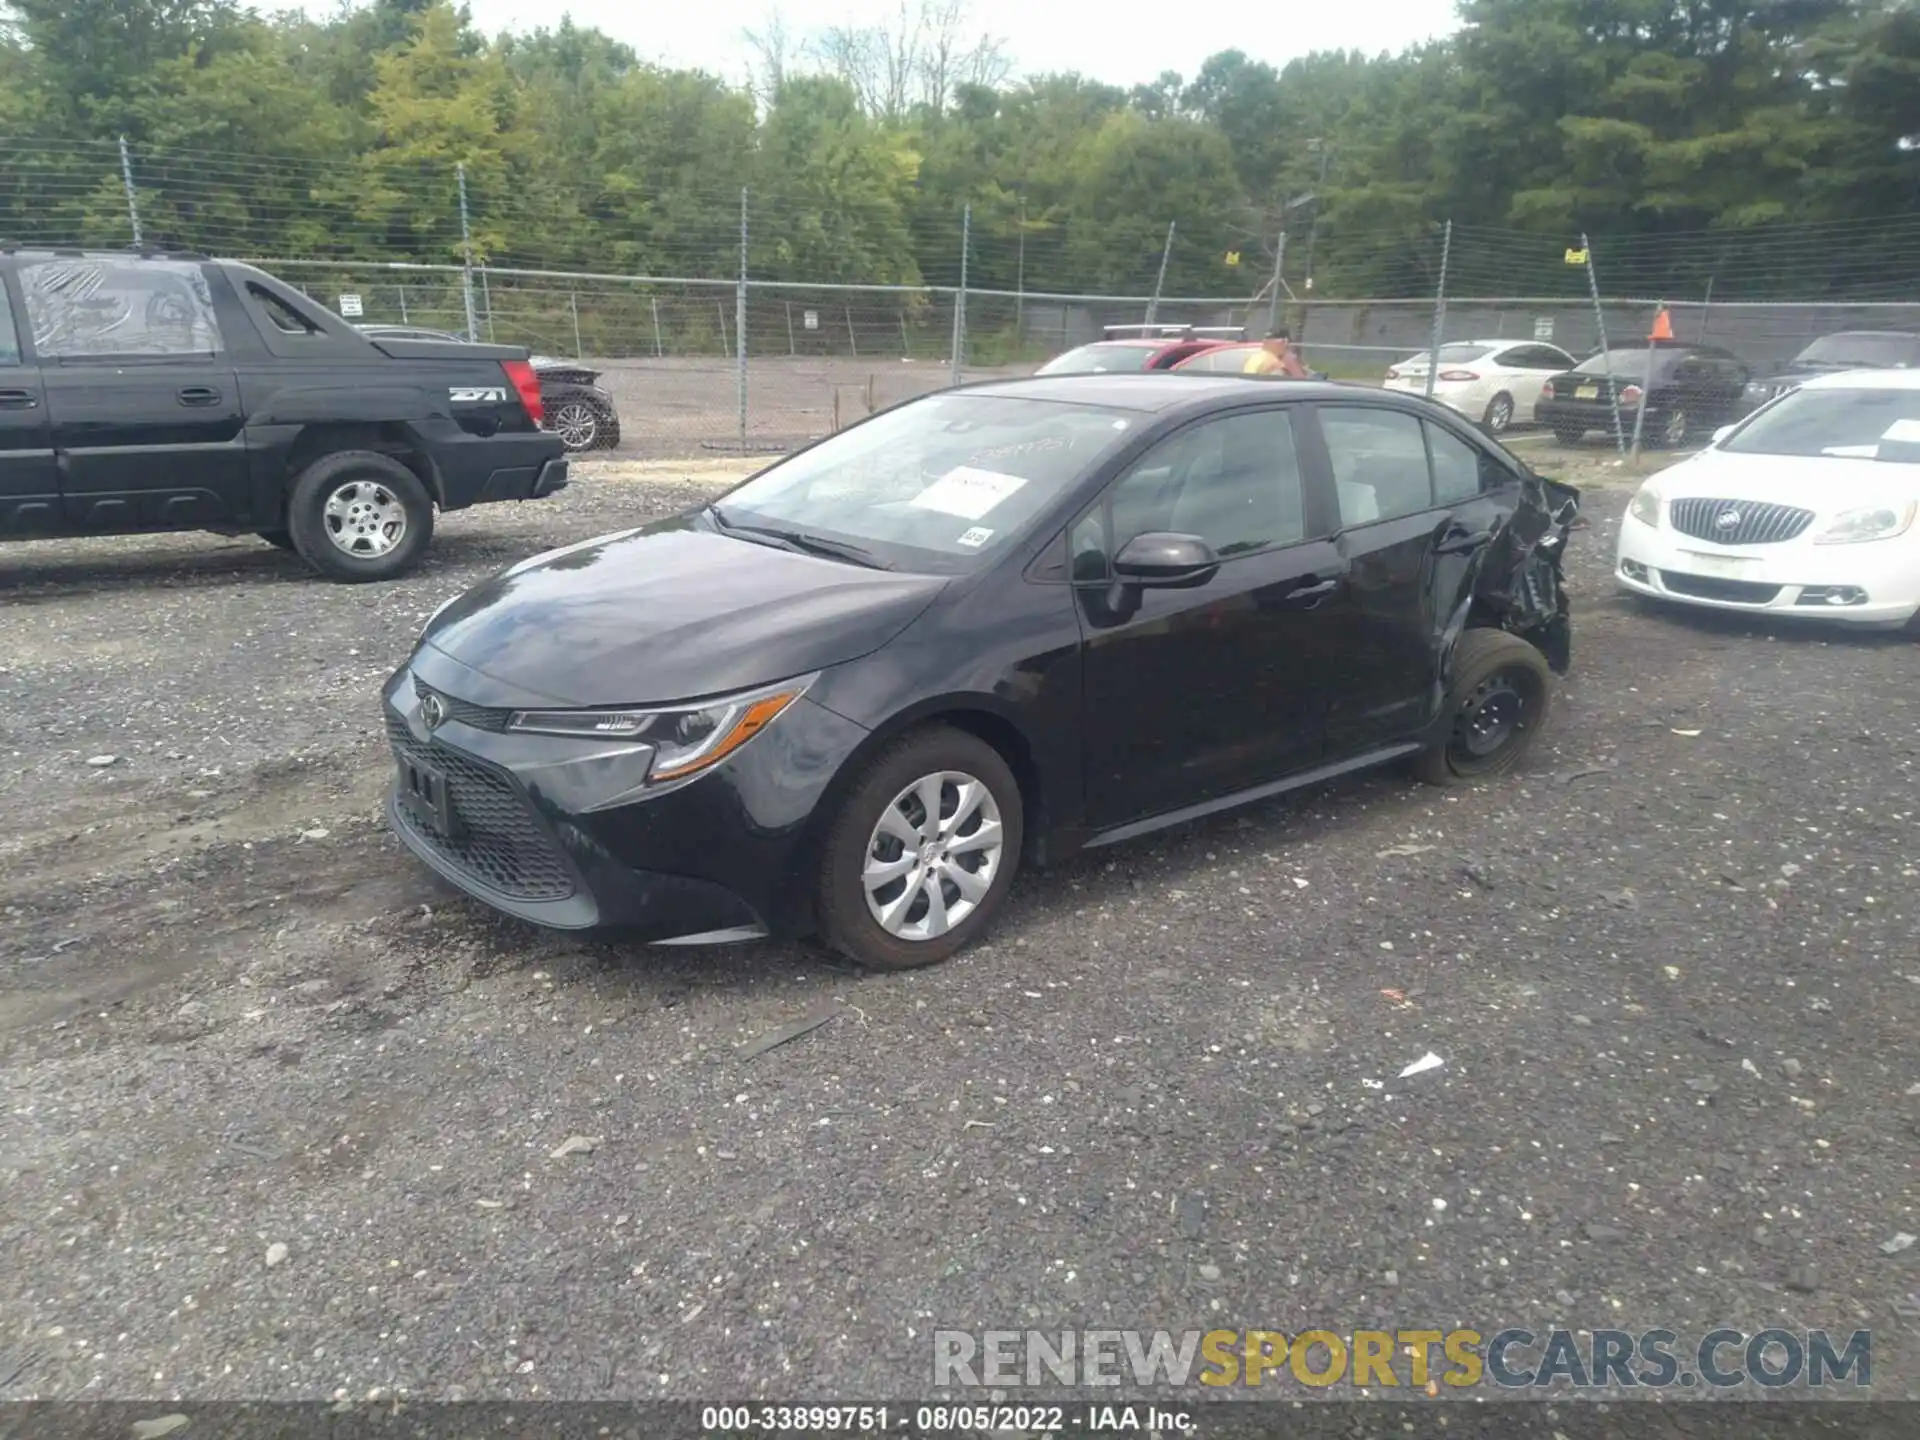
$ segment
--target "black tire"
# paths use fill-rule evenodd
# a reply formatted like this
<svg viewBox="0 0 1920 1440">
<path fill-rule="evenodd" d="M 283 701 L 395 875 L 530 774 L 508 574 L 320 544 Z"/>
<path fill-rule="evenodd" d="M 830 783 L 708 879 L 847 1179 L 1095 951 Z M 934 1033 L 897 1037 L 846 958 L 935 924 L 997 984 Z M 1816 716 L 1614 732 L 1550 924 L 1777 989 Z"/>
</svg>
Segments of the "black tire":
<svg viewBox="0 0 1920 1440">
<path fill-rule="evenodd" d="M 1494 435 L 1504 434 L 1512 425 L 1515 417 L 1514 399 L 1508 392 L 1500 392 L 1491 399 L 1483 416 L 1482 423 L 1487 432 Z"/>
<path fill-rule="evenodd" d="M 1563 446 L 1571 446 L 1577 444 L 1582 438 L 1586 432 L 1586 428 L 1562 423 L 1553 426 L 1553 434 L 1557 442 Z"/>
<path fill-rule="evenodd" d="M 1023 803 L 1016 779 L 1002 756 L 982 739 L 957 729 L 938 727 L 916 731 L 897 740 L 868 761 L 832 819 L 823 844 L 815 896 L 816 914 L 824 941 L 863 966 L 878 970 L 906 970 L 940 963 L 977 938 L 990 926 L 1004 903 L 1018 869 L 1023 837 Z M 1000 845 L 986 891 L 962 918 L 942 933 L 924 938 L 904 938 L 885 929 L 869 909 L 864 874 L 870 856 L 887 864 L 910 856 L 911 848 L 875 833 L 884 815 L 919 780 L 951 772 L 980 782 L 999 816 Z M 899 879 L 899 891 L 879 890 L 882 903 L 905 896 L 919 866 Z M 926 886 L 918 885 L 905 916 L 920 915 L 925 924 Z M 978 833 L 981 821 L 969 819 L 946 839 Z M 945 904 L 948 890 L 960 895 L 952 880 L 935 877 Z M 958 800 L 956 786 L 942 786 L 943 815 L 949 800 Z M 889 848 L 889 841 L 901 854 L 873 855 L 875 850 Z"/>
<path fill-rule="evenodd" d="M 1676 449 L 1684 447 L 1691 435 L 1691 418 L 1684 408 L 1676 408 L 1661 416 L 1655 441 L 1656 446 L 1665 449 Z"/>
<path fill-rule="evenodd" d="M 621 429 L 618 415 L 608 408 L 603 414 L 603 426 L 598 448 L 605 450 L 617 449 L 621 441 Z"/>
<path fill-rule="evenodd" d="M 259 538 L 277 548 L 285 551 L 294 552 L 296 548 L 290 532 L 283 530 L 264 530 L 255 532 Z"/>
<path fill-rule="evenodd" d="M 1510 770 L 1527 753 L 1549 717 L 1552 686 L 1547 660 L 1535 646 L 1505 631 L 1477 628 L 1465 631 L 1456 645 L 1445 704 L 1447 732 L 1415 761 L 1417 775 L 1426 783 L 1441 786 L 1469 784 Z"/>
<path fill-rule="evenodd" d="M 435 508 L 424 486 L 407 467 L 389 456 L 369 451 L 344 451 L 325 456 L 311 463 L 295 480 L 289 500 L 289 521 L 294 548 L 316 571 L 337 582 L 358 583 L 391 580 L 413 569 L 431 540 Z M 404 520 L 395 543 L 383 552 L 373 548 L 378 539 L 370 534 L 358 537 L 368 545 L 362 553 L 353 553 L 332 537 L 341 528 L 338 515 L 329 516 L 328 504 L 354 486 L 366 487 L 364 502 L 388 508 L 395 504 Z"/>
</svg>

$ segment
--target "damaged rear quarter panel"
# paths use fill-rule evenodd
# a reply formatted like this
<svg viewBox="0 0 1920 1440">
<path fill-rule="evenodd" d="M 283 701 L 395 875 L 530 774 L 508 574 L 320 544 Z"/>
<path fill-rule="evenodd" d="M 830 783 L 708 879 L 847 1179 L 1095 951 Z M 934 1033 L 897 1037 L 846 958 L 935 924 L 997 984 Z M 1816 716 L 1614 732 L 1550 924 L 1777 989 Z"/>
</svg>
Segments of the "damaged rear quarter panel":
<svg viewBox="0 0 1920 1440">
<path fill-rule="evenodd" d="M 1581 493 L 1577 488 L 1527 471 L 1519 482 L 1517 503 L 1498 514 L 1492 540 L 1470 556 L 1436 555 L 1433 573 L 1435 614 L 1450 617 L 1441 637 L 1441 676 L 1449 674 L 1452 654 L 1462 630 L 1471 627 L 1502 628 L 1522 637 L 1540 649 L 1555 674 L 1565 674 L 1571 665 L 1570 611 L 1564 587 L 1563 559 L 1572 526 L 1580 511 Z"/>
</svg>

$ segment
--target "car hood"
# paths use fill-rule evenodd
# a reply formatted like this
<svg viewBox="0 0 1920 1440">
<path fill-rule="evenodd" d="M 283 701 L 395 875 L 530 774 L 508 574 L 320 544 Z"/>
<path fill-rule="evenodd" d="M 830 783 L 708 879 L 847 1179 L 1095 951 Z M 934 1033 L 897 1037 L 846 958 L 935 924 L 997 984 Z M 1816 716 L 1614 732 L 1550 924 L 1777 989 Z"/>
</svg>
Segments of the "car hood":
<svg viewBox="0 0 1920 1440">
<path fill-rule="evenodd" d="M 458 662 L 474 681 L 459 698 L 483 705 L 638 705 L 712 696 L 802 674 L 868 655 L 898 635 L 946 587 L 947 579 L 872 570 L 711 533 L 676 521 L 598 538 L 532 558 L 468 591 L 436 616 L 422 637 L 424 645 Z"/>
<path fill-rule="evenodd" d="M 1880 504 L 1903 504 L 1920 492 L 1920 465 L 1838 457 L 1801 457 L 1741 454 L 1709 448 L 1660 473 L 1655 483 L 1665 499 L 1713 498 L 1788 505 L 1823 512 Z"/>
</svg>

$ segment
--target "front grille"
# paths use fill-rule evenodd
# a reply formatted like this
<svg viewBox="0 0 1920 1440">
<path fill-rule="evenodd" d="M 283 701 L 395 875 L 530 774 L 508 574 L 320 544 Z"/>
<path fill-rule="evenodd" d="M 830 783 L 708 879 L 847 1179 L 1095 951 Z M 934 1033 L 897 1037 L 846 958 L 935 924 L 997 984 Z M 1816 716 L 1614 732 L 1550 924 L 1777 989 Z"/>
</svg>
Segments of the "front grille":
<svg viewBox="0 0 1920 1440">
<path fill-rule="evenodd" d="M 559 900 L 573 894 L 574 882 L 559 850 L 511 778 L 494 767 L 440 742 L 419 743 L 402 719 L 388 715 L 388 733 L 393 748 L 403 756 L 435 768 L 445 777 L 450 805 L 462 823 L 462 835 L 443 837 L 408 821 L 408 830 L 443 857 L 489 888 L 504 895 L 525 900 Z"/>
<path fill-rule="evenodd" d="M 1811 525 L 1816 512 L 1791 506 L 1724 499 L 1688 498 L 1671 500 L 1669 510 L 1672 527 L 1681 534 L 1729 545 L 1753 545 L 1779 543 L 1797 538 Z M 1720 523 L 1731 515 L 1734 523 Z"/>
<path fill-rule="evenodd" d="M 447 719 L 458 721 L 478 729 L 505 733 L 512 710 L 479 706 L 428 687 L 416 674 L 414 678 L 414 688 L 417 696 L 423 698 L 430 693 L 436 695 L 444 707 Z"/>
<path fill-rule="evenodd" d="M 1781 586 L 1674 572 L 1670 570 L 1661 570 L 1661 577 L 1667 590 L 1673 593 L 1700 598 L 1758 605 L 1769 603 L 1778 596 Z"/>
</svg>

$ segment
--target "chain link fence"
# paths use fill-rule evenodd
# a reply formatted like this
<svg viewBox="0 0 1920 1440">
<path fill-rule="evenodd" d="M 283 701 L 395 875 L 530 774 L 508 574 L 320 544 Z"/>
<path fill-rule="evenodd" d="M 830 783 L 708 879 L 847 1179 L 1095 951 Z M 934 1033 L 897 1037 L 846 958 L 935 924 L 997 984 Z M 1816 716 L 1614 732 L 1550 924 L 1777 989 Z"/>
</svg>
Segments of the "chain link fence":
<svg viewBox="0 0 1920 1440">
<path fill-rule="evenodd" d="M 356 198 L 353 166 L 148 151 L 132 146 L 0 139 L 0 244 L 179 247 L 252 261 L 356 322 L 422 326 L 577 360 L 598 371 L 620 414 L 623 453 L 652 457 L 787 450 L 905 399 L 956 383 L 1028 372 L 1048 357 L 1100 338 L 1106 326 L 1151 323 L 1232 329 L 1256 340 L 1282 322 L 1311 365 L 1339 379 L 1381 383 L 1389 367 L 1440 342 L 1535 339 L 1579 356 L 1645 340 L 1663 309 L 1677 341 L 1721 345 L 1760 373 L 1787 362 L 1812 340 L 1841 331 L 1920 331 L 1920 218 L 1849 227 L 1841 222 L 1659 237 L 1550 236 L 1451 224 L 1352 234 L 1331 221 L 1292 253 L 1271 218 L 1239 212 L 1142 224 L 1118 252 L 1090 227 L 975 216 L 828 214 L 746 188 L 712 187 L 681 199 L 678 228 L 635 236 L 607 222 L 546 241 L 510 191 L 470 184 L 466 170 L 382 171 L 379 208 Z M 804 231 L 843 237 L 797 262 L 789 237 Z M 1121 286 L 1061 287 L 1082 275 Z"/>
</svg>

